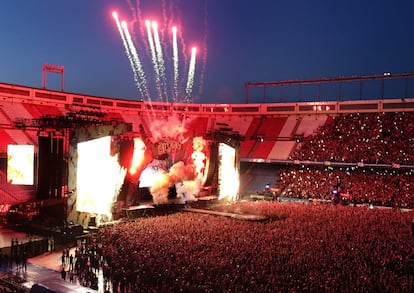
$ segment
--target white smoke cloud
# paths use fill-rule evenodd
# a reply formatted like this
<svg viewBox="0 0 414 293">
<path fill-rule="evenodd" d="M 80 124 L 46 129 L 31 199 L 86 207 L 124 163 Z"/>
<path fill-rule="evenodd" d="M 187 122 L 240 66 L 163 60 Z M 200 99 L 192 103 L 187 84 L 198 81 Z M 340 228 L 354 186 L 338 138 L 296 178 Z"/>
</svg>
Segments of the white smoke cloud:
<svg viewBox="0 0 414 293">
<path fill-rule="evenodd" d="M 180 120 L 176 115 L 172 115 L 160 120 L 154 119 L 152 122 L 151 120 L 150 129 L 153 141 L 156 142 L 168 138 L 176 140 L 180 142 L 184 140 L 184 135 L 187 130 L 186 123 L 186 119 Z"/>
<path fill-rule="evenodd" d="M 188 181 L 192 181 L 196 179 L 196 171 L 194 165 L 186 165 L 181 161 L 179 161 L 170 168 L 169 173 L 164 173 L 159 175 L 158 180 L 154 181 L 150 191 L 153 196 L 153 200 L 155 204 L 162 204 L 168 202 L 168 191 L 171 186 L 177 183 Z"/>
<path fill-rule="evenodd" d="M 191 181 L 185 181 L 181 183 L 177 183 L 176 186 L 177 194 L 177 198 L 181 199 L 184 202 L 192 201 L 196 201 L 200 190 L 200 181 L 198 180 L 195 180 Z"/>
</svg>

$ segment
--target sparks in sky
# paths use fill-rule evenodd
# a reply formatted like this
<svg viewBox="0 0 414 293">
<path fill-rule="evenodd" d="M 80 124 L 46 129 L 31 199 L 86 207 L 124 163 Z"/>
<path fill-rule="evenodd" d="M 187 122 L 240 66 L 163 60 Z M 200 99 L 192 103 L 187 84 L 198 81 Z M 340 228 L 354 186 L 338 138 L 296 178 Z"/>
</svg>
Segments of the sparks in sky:
<svg viewBox="0 0 414 293">
<path fill-rule="evenodd" d="M 186 90 L 186 98 L 187 102 L 190 102 L 191 100 L 192 91 L 194 82 L 195 69 L 196 61 L 196 56 L 197 48 L 195 47 L 193 47 L 191 53 L 190 66 L 189 66 L 187 83 Z"/>
<path fill-rule="evenodd" d="M 181 54 L 184 58 L 180 65 L 180 43 L 182 47 L 184 42 L 178 42 L 178 30 L 176 25 L 171 27 L 172 37 L 170 42 L 164 41 L 157 21 L 146 20 L 143 24 L 147 30 L 145 30 L 141 26 L 139 31 L 146 31 L 146 38 L 139 38 L 144 42 L 137 44 L 132 36 L 125 20 L 120 22 L 118 14 L 115 10 L 112 15 L 115 20 L 125 51 L 133 72 L 134 80 L 137 86 L 141 99 L 150 101 L 154 100 L 168 102 L 171 95 L 173 102 L 192 102 L 193 89 L 195 77 L 196 57 L 197 48 L 192 47 L 190 60 L 185 60 L 185 48 L 182 48 Z M 188 70 L 187 79 L 185 89 L 180 91 L 179 87 L 180 83 L 180 70 Z M 147 76 L 150 71 L 154 72 L 154 77 L 150 79 L 154 81 L 155 98 L 153 91 L 152 96 L 156 99 L 152 99 L 151 92 L 148 87 L 148 81 Z M 143 59 L 138 55 L 145 56 L 149 56 L 152 66 L 152 70 L 145 69 Z M 172 53 L 165 55 L 165 48 L 172 48 Z M 141 48 L 145 48 L 143 53 L 138 54 L 137 45 Z M 171 58 L 171 65 L 168 61 L 169 55 Z M 171 75 L 171 81 L 166 77 Z"/>
<path fill-rule="evenodd" d="M 173 91 L 173 101 L 176 102 L 178 101 L 178 88 L 179 72 L 178 68 L 179 60 L 178 52 L 177 35 L 177 27 L 173 25 L 172 30 L 172 34 L 173 54 L 173 58 L 174 72 Z"/>
<path fill-rule="evenodd" d="M 129 27 L 125 20 L 120 21 L 117 12 L 112 12 L 127 56 L 130 62 L 136 84 L 139 90 L 140 97 L 149 101 L 156 101 L 168 102 L 170 96 L 174 103 L 191 103 L 195 76 L 197 48 L 193 46 L 189 59 L 186 47 L 182 39 L 182 34 L 175 25 L 171 26 L 172 37 L 168 34 L 164 34 L 166 26 L 160 28 L 157 21 L 149 20 L 138 22 L 138 30 L 134 30 L 141 35 L 135 38 L 130 32 L 134 32 L 133 26 Z M 177 191 L 177 196 L 183 196 L 187 201 L 197 195 L 206 175 L 205 169 L 208 160 L 204 152 L 205 142 L 199 137 L 194 139 L 193 152 L 188 158 L 175 158 L 175 153 L 171 155 L 171 167 L 157 168 L 154 158 L 150 164 L 151 157 L 146 155 L 151 149 L 144 146 L 146 144 L 141 140 L 135 140 L 134 161 L 129 171 L 130 176 L 139 179 L 140 188 L 144 185 L 149 187 L 155 203 L 162 203 L 166 201 L 168 196 L 168 188 L 175 184 Z M 144 119 L 150 119 L 147 124 L 150 128 L 152 142 L 156 143 L 167 138 L 175 140 L 179 143 L 184 143 L 189 137 L 184 137 L 186 133 L 186 125 L 188 121 L 172 116 L 168 119 L 160 119 L 151 115 Z M 155 84 L 151 92 L 148 87 L 150 80 Z M 180 74 L 180 70 L 184 72 L 188 71 L 187 75 Z M 180 78 L 188 77 L 186 81 L 180 81 Z"/>
<path fill-rule="evenodd" d="M 122 21 L 121 24 L 125 37 L 129 51 L 130 54 L 133 62 L 134 67 L 133 65 L 134 76 L 137 75 L 138 77 L 137 85 L 139 90 L 140 90 L 141 96 L 146 97 L 150 100 L 150 97 L 147 89 L 145 73 L 142 66 L 141 62 L 134 44 L 131 37 L 130 32 L 129 32 L 127 23 L 124 21 Z"/>
<path fill-rule="evenodd" d="M 123 29 L 119 20 L 118 13 L 115 11 L 113 11 L 112 15 L 114 19 L 124 47 L 126 55 L 130 63 L 131 68 L 133 72 L 133 75 L 135 83 L 140 91 L 141 93 L 140 86 L 139 75 L 135 66 L 129 46 Z"/>
</svg>

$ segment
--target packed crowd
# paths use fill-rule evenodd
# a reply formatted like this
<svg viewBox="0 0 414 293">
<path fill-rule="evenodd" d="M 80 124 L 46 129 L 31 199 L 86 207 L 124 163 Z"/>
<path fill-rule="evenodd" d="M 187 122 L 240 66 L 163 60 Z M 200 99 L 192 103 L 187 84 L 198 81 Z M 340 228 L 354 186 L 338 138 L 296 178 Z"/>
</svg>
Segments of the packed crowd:
<svg viewBox="0 0 414 293">
<path fill-rule="evenodd" d="M 414 170 L 410 169 L 358 168 L 360 167 L 340 167 L 318 166 L 293 165 L 279 170 L 278 175 L 277 186 L 280 191 L 279 196 L 312 199 L 332 200 L 333 192 L 336 191 L 346 199 L 346 203 L 363 204 L 369 204 L 403 208 L 414 208 Z"/>
<path fill-rule="evenodd" d="M 414 147 L 414 112 L 399 112 L 395 113 L 359 113 L 332 117 L 331 122 L 324 125 L 313 135 L 304 138 L 299 149 L 294 152 L 290 158 L 294 160 L 329 161 L 342 162 L 356 162 L 375 163 L 398 164 L 410 165 L 414 163 L 414 152 L 412 151 Z"/>
<path fill-rule="evenodd" d="M 97 254 L 85 250 L 86 246 L 84 245 L 84 241 L 80 241 L 72 254 L 69 248 L 63 250 L 61 257 L 61 269 L 60 273 L 63 280 L 67 280 L 72 283 L 77 283 L 85 287 L 88 287 L 95 290 L 98 290 L 98 278 L 97 274 L 99 270 L 99 260 Z"/>
<path fill-rule="evenodd" d="M 414 273 L 408 262 L 414 253 L 414 238 L 411 234 L 410 225 L 413 218 L 413 212 L 403 212 L 393 209 L 381 209 L 373 210 L 365 208 L 327 205 L 289 204 L 262 201 L 221 206 L 216 209 L 241 213 L 246 212 L 267 215 L 270 220 L 263 222 L 244 221 L 201 214 L 179 213 L 127 222 L 104 228 L 89 238 L 76 256 L 85 260 L 77 272 L 80 276 L 95 271 L 90 260 L 98 259 L 107 285 L 106 290 L 116 292 L 322 292 L 411 292 L 414 287 Z"/>
<path fill-rule="evenodd" d="M 413 169 L 405 166 L 414 164 L 414 112 L 398 112 L 396 113 L 358 113 L 333 117 L 312 135 L 304 138 L 299 146 L 290 157 L 291 160 L 308 161 L 308 165 L 297 165 L 289 166 L 280 171 L 277 178 L 276 184 L 282 196 L 317 199 L 331 199 L 333 189 L 345 195 L 348 202 L 361 203 L 407 208 L 414 208 L 414 190 Z M 348 164 L 352 163 L 353 167 L 330 167 L 332 162 Z M 311 165 L 315 162 L 323 162 L 325 166 Z"/>
</svg>

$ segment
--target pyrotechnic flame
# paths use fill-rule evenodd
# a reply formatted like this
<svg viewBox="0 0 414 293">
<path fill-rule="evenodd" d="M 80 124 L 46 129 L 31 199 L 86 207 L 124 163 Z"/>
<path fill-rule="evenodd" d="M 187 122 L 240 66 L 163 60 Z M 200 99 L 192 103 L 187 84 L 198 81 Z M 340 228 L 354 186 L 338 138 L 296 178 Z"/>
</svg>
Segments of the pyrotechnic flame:
<svg viewBox="0 0 414 293">
<path fill-rule="evenodd" d="M 204 152 L 203 151 L 206 144 L 205 140 L 201 137 L 195 137 L 193 140 L 193 150 L 194 150 L 191 157 L 192 157 L 193 163 L 195 165 L 197 177 L 198 179 L 202 179 L 204 175 L 205 162 L 206 156 Z"/>
<path fill-rule="evenodd" d="M 144 160 L 144 156 L 146 148 L 145 144 L 144 143 L 141 138 L 134 138 L 134 148 L 131 166 L 129 171 L 131 175 L 133 175 L 137 173 L 138 169 L 140 169 Z"/>
<path fill-rule="evenodd" d="M 141 16 L 140 0 L 135 7 L 129 2 L 134 19 L 131 23 L 139 26 L 134 31 L 140 33 L 138 40 L 147 39 L 147 42 L 134 43 L 126 23 L 121 27 L 118 18 L 118 14 L 114 11 L 113 16 L 117 23 L 127 55 L 134 73 L 134 79 L 143 97 L 151 100 L 151 95 L 146 87 L 145 71 L 139 58 L 138 53 L 142 51 L 142 46 L 138 51 L 134 45 L 144 45 L 144 52 L 150 56 L 154 72 L 155 90 L 160 100 L 168 101 L 168 95 L 172 96 L 173 102 L 191 102 L 192 98 L 195 75 L 197 49 L 194 46 L 191 50 L 191 57 L 188 59 L 187 48 L 181 34 L 181 29 L 179 33 L 176 26 L 172 27 L 172 44 L 162 41 L 164 29 L 171 26 L 172 22 L 176 23 L 176 19 L 167 21 L 167 7 L 164 0 L 160 27 L 156 21 L 145 20 L 145 28 Z M 153 184 L 154 202 L 162 202 L 168 195 L 168 188 L 176 183 L 177 197 L 187 197 L 197 195 L 204 178 L 207 158 L 204 152 L 205 141 L 200 137 L 193 140 L 193 152 L 186 157 L 186 163 L 180 162 L 173 164 L 169 171 L 163 171 L 156 169 L 157 178 Z M 153 114 L 147 124 L 150 129 L 149 137 L 145 137 L 145 143 L 155 143 L 170 139 L 183 144 L 190 138 L 184 137 L 187 133 L 187 120 L 174 116 L 165 116 L 166 118 L 156 120 Z M 137 176 L 148 162 L 146 152 L 153 149 L 144 147 L 141 140 L 141 146 L 135 149 L 129 174 Z M 171 71 L 164 59 L 164 48 L 172 49 L 172 66 Z M 176 158 L 182 159 L 182 154 L 173 152 L 168 158 L 168 165 L 175 162 Z M 183 68 L 188 69 L 188 76 L 179 73 L 180 62 L 184 63 Z M 166 74 L 171 74 L 173 79 L 170 84 L 171 88 L 167 90 Z M 183 80 L 181 85 L 185 86 L 180 95 L 179 84 L 181 75 Z M 183 50 L 179 52 L 178 41 Z M 147 172 L 143 171 L 141 175 L 145 177 Z M 183 57 L 181 61 L 179 56 L 180 52 Z M 184 174 L 192 174 L 192 176 L 184 176 Z M 151 178 L 156 177 L 152 172 Z M 182 77 L 187 77 L 186 82 Z M 169 52 L 166 57 L 171 55 Z"/>
</svg>

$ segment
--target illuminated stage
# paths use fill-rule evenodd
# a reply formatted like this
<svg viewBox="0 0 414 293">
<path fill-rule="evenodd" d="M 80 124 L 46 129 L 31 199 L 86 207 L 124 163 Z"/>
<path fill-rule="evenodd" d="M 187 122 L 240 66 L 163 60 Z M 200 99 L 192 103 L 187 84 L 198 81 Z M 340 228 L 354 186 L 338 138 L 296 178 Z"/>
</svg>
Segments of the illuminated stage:
<svg viewBox="0 0 414 293">
<path fill-rule="evenodd" d="M 125 208 L 121 209 L 125 212 L 125 216 L 129 219 L 133 219 L 141 217 L 149 216 L 155 214 L 153 213 L 155 208 L 153 205 L 140 205 L 138 206 L 131 206 L 127 208 Z"/>
<path fill-rule="evenodd" d="M 145 217 L 149 217 L 169 214 L 183 211 L 189 209 L 209 209 L 211 205 L 217 204 L 218 200 L 218 196 L 205 196 L 197 199 L 197 200 L 189 202 L 184 202 L 180 199 L 169 199 L 167 203 L 155 205 L 153 202 L 146 202 L 139 205 L 134 206 L 130 206 L 122 209 L 123 216 L 121 217 L 130 220 Z"/>
<path fill-rule="evenodd" d="M 227 212 L 218 211 L 202 209 L 189 208 L 185 208 L 184 211 L 196 213 L 199 213 L 212 215 L 224 217 L 229 217 L 235 219 L 249 221 L 262 221 L 269 220 L 267 216 L 251 214 L 243 214 Z"/>
<path fill-rule="evenodd" d="M 264 221 L 269 219 L 267 216 L 254 214 L 238 213 L 214 210 L 214 207 L 227 204 L 227 202 L 218 200 L 218 196 L 206 196 L 189 203 L 183 203 L 172 199 L 169 203 L 160 205 L 142 204 L 144 205 L 133 206 L 123 209 L 125 213 L 126 218 L 130 220 L 146 217 L 158 216 L 178 212 L 188 212 L 206 214 L 223 217 L 227 217 L 239 220 L 250 221 Z"/>
<path fill-rule="evenodd" d="M 214 198 L 232 200 L 237 199 L 239 184 L 239 161 L 240 137 L 215 134 L 205 138 L 185 132 L 187 121 L 172 117 L 154 119 L 148 127 L 140 127 L 140 133 L 132 133 L 130 125 L 124 124 L 93 126 L 72 130 L 69 148 L 69 167 L 67 211 L 67 221 L 87 228 L 93 220 L 97 226 L 125 217 L 130 219 L 146 216 L 163 214 L 180 210 L 188 204 L 197 207 Z"/>
<path fill-rule="evenodd" d="M 149 115 L 138 127 L 119 121 L 108 121 L 100 117 L 93 117 L 85 120 L 78 112 L 69 112 L 66 116 L 42 118 L 32 125 L 43 128 L 46 124 L 48 131 L 38 130 L 38 146 L 37 195 L 37 199 L 42 207 L 45 200 L 54 199 L 64 200 L 63 207 L 59 208 L 59 215 L 51 213 L 54 217 L 61 217 L 59 225 L 72 225 L 87 228 L 93 223 L 98 226 L 127 217 L 133 218 L 137 215 L 154 214 L 155 210 L 163 213 L 169 209 L 175 210 L 186 204 L 205 205 L 207 196 L 213 196 L 230 201 L 238 200 L 240 163 L 239 158 L 241 136 L 231 131 L 196 134 L 188 126 L 196 120 L 183 116 L 170 115 L 154 117 Z M 21 156 L 11 154 L 25 151 L 27 157 L 33 158 L 33 148 L 16 150 L 10 146 L 9 158 L 15 159 Z M 13 171 L 8 174 L 21 174 L 19 168 Z M 74 123 L 73 117 L 77 117 L 82 123 Z M 16 160 L 10 160 L 9 166 L 15 168 L 13 164 Z M 157 208 L 142 207 L 148 203 Z M 13 178 L 10 182 L 23 182 Z M 33 166 L 32 160 L 28 160 L 28 165 Z M 29 179 L 34 180 L 32 174 Z"/>
</svg>

